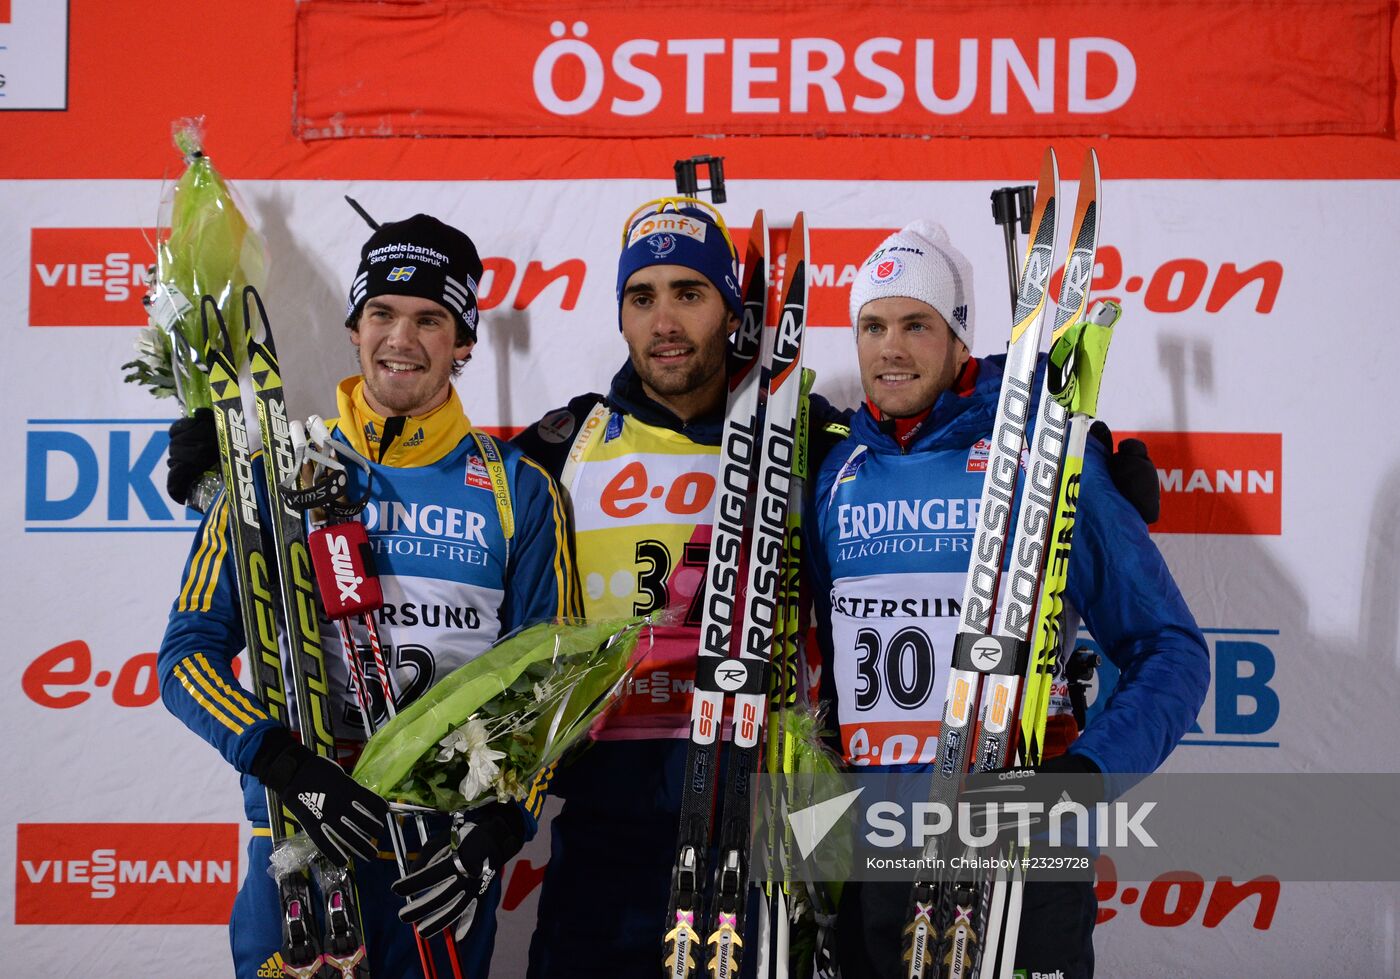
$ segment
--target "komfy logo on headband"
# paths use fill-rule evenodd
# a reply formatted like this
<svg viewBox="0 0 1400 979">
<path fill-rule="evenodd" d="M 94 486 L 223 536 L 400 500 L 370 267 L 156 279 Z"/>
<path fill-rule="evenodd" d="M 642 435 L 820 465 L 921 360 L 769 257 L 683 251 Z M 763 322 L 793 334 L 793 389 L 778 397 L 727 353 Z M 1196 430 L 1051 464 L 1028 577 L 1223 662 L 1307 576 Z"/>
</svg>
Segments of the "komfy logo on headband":
<svg viewBox="0 0 1400 979">
<path fill-rule="evenodd" d="M 628 235 L 627 248 L 631 246 L 641 239 L 651 235 L 662 233 L 682 235 L 702 243 L 706 240 L 707 228 L 706 223 L 697 219 L 673 212 L 665 212 L 649 216 L 638 222 Z"/>
</svg>

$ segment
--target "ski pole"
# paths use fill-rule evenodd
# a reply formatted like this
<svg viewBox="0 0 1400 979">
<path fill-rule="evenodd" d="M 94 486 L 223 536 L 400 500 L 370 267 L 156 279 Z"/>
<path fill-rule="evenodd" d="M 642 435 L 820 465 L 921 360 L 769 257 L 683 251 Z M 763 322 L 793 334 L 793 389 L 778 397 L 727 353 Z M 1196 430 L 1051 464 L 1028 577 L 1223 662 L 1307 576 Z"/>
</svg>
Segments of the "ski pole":
<svg viewBox="0 0 1400 979">
<path fill-rule="evenodd" d="M 1003 187 L 994 190 L 991 195 L 993 219 L 1002 228 L 1006 253 L 1011 306 L 1014 315 L 1020 285 L 1017 231 L 1027 234 L 1034 205 L 1034 188 L 1028 185 Z"/>
<path fill-rule="evenodd" d="M 371 566 L 367 563 L 356 570 L 362 579 L 359 604 L 327 603 L 325 587 L 321 588 L 322 606 L 337 625 L 342 642 L 343 657 L 360 707 L 362 726 L 367 739 L 376 732 L 375 713 L 366 676 L 369 671 L 351 629 L 350 618 L 357 615 L 368 635 L 377 681 L 389 719 L 396 715 L 395 696 L 372 612 L 382 603 L 382 594 Z M 317 554 L 330 550 L 329 537 L 339 532 L 343 552 L 359 563 L 368 541 L 362 526 L 355 518 L 369 499 L 373 477 L 367 461 L 351 450 L 347 452 L 366 472 L 366 490 L 360 499 L 347 503 L 340 496 L 347 486 L 343 468 L 304 491 L 290 491 L 293 505 L 304 512 L 312 511 L 312 520 L 323 525 L 312 536 Z M 322 465 L 338 467 L 339 463 L 319 451 L 311 452 L 305 430 L 299 422 L 290 425 L 292 442 L 299 463 L 310 457 Z M 399 875 L 407 874 L 407 845 L 397 818 L 391 812 L 386 822 Z M 426 979 L 437 979 L 437 972 L 428 941 L 414 925 L 413 932 Z M 331 451 L 329 432 L 318 417 L 309 422 L 318 449 L 325 447 Z M 454 979 L 464 979 L 453 937 L 445 937 Z M 421 815 L 415 816 L 421 843 L 428 838 Z M 315 560 L 318 580 L 323 570 Z M 332 520 L 341 521 L 331 526 L 325 526 Z"/>
</svg>

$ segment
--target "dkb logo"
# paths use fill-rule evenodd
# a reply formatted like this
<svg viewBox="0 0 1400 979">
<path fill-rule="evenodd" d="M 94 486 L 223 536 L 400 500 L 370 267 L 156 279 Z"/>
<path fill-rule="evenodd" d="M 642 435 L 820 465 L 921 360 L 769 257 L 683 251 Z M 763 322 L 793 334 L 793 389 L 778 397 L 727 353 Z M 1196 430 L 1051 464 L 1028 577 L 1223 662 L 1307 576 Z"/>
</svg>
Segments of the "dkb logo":
<svg viewBox="0 0 1400 979">
<path fill-rule="evenodd" d="M 1274 686 L 1277 658 L 1273 648 L 1278 642 L 1279 630 L 1204 628 L 1203 633 L 1211 650 L 1212 668 L 1211 690 L 1200 714 L 1180 743 L 1185 746 L 1278 748 L 1279 744 L 1274 729 L 1279 720 L 1281 705 L 1279 694 Z M 1102 656 L 1095 683 L 1089 695 L 1088 716 L 1091 720 L 1102 707 L 1118 681 L 1118 672 L 1106 656 Z M 1099 651 L 1096 644 L 1082 636 L 1079 644 Z"/>
<path fill-rule="evenodd" d="M 30 419 L 27 424 L 25 463 L 25 531 L 30 532 L 189 531 L 198 525 L 193 511 L 176 510 L 163 491 L 169 420 L 121 419 Z"/>
</svg>

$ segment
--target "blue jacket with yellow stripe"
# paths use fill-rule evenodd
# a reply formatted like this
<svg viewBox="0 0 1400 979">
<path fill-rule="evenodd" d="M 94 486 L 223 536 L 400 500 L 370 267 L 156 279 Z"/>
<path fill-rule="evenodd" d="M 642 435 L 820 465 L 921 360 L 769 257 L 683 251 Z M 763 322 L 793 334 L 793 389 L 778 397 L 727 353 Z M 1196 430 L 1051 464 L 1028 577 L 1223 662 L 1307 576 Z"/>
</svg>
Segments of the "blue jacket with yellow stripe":
<svg viewBox="0 0 1400 979">
<path fill-rule="evenodd" d="M 372 496 L 362 515 L 385 596 L 376 620 L 399 700 L 407 703 L 512 630 L 546 619 L 578 614 L 578 599 L 562 499 L 547 472 L 513 447 L 493 441 L 503 464 L 514 528 L 509 540 L 479 440 L 492 438 L 471 428 L 454 391 L 447 403 L 423 416 L 409 418 L 401 435 L 380 451 L 384 421 L 365 402 L 359 377 L 343 381 L 339 392 L 341 419 L 335 435 L 373 461 Z M 277 723 L 239 682 L 234 661 L 244 646 L 226 498 L 221 494 L 204 520 L 191 550 L 158 657 L 159 686 L 166 706 L 244 775 L 245 807 L 254 823 L 266 824 L 264 793 L 247 773 L 267 731 Z M 340 637 L 331 623 L 321 623 L 331 700 L 332 728 L 347 757 L 364 737 L 360 710 L 343 661 Z M 363 473 L 351 466 L 351 499 L 363 492 Z M 540 798 L 528 807 L 536 817 Z"/>
</svg>

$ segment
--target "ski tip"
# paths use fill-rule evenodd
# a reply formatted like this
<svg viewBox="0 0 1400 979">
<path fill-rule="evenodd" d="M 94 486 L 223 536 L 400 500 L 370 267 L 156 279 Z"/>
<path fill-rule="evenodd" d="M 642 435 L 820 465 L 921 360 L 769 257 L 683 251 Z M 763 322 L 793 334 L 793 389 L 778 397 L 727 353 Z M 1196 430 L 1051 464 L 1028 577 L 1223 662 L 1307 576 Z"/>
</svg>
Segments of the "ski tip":
<svg viewBox="0 0 1400 979">
<path fill-rule="evenodd" d="M 809 251 L 809 241 L 804 212 L 799 211 L 795 216 L 789 233 L 787 253 L 788 268 L 793 268 L 792 263 L 798 260 L 806 262 Z"/>
<path fill-rule="evenodd" d="M 1095 149 L 1091 147 L 1087 150 L 1081 171 L 1080 178 L 1081 188 L 1092 187 L 1094 200 L 1098 199 L 1101 176 L 1098 155 Z"/>
<path fill-rule="evenodd" d="M 1058 165 L 1058 158 L 1053 146 L 1047 146 L 1043 156 L 1039 181 L 1040 185 L 1037 190 L 1037 200 L 1046 191 L 1053 193 L 1057 186 L 1059 174 Z"/>
<path fill-rule="evenodd" d="M 792 304 L 805 305 L 807 293 L 807 273 L 809 243 L 804 214 L 800 211 L 795 215 L 788 237 L 782 272 L 780 310 Z"/>
<path fill-rule="evenodd" d="M 767 254 L 769 247 L 769 231 L 765 213 L 761 208 L 755 212 L 747 241 L 747 250 L 749 254 Z"/>
</svg>

